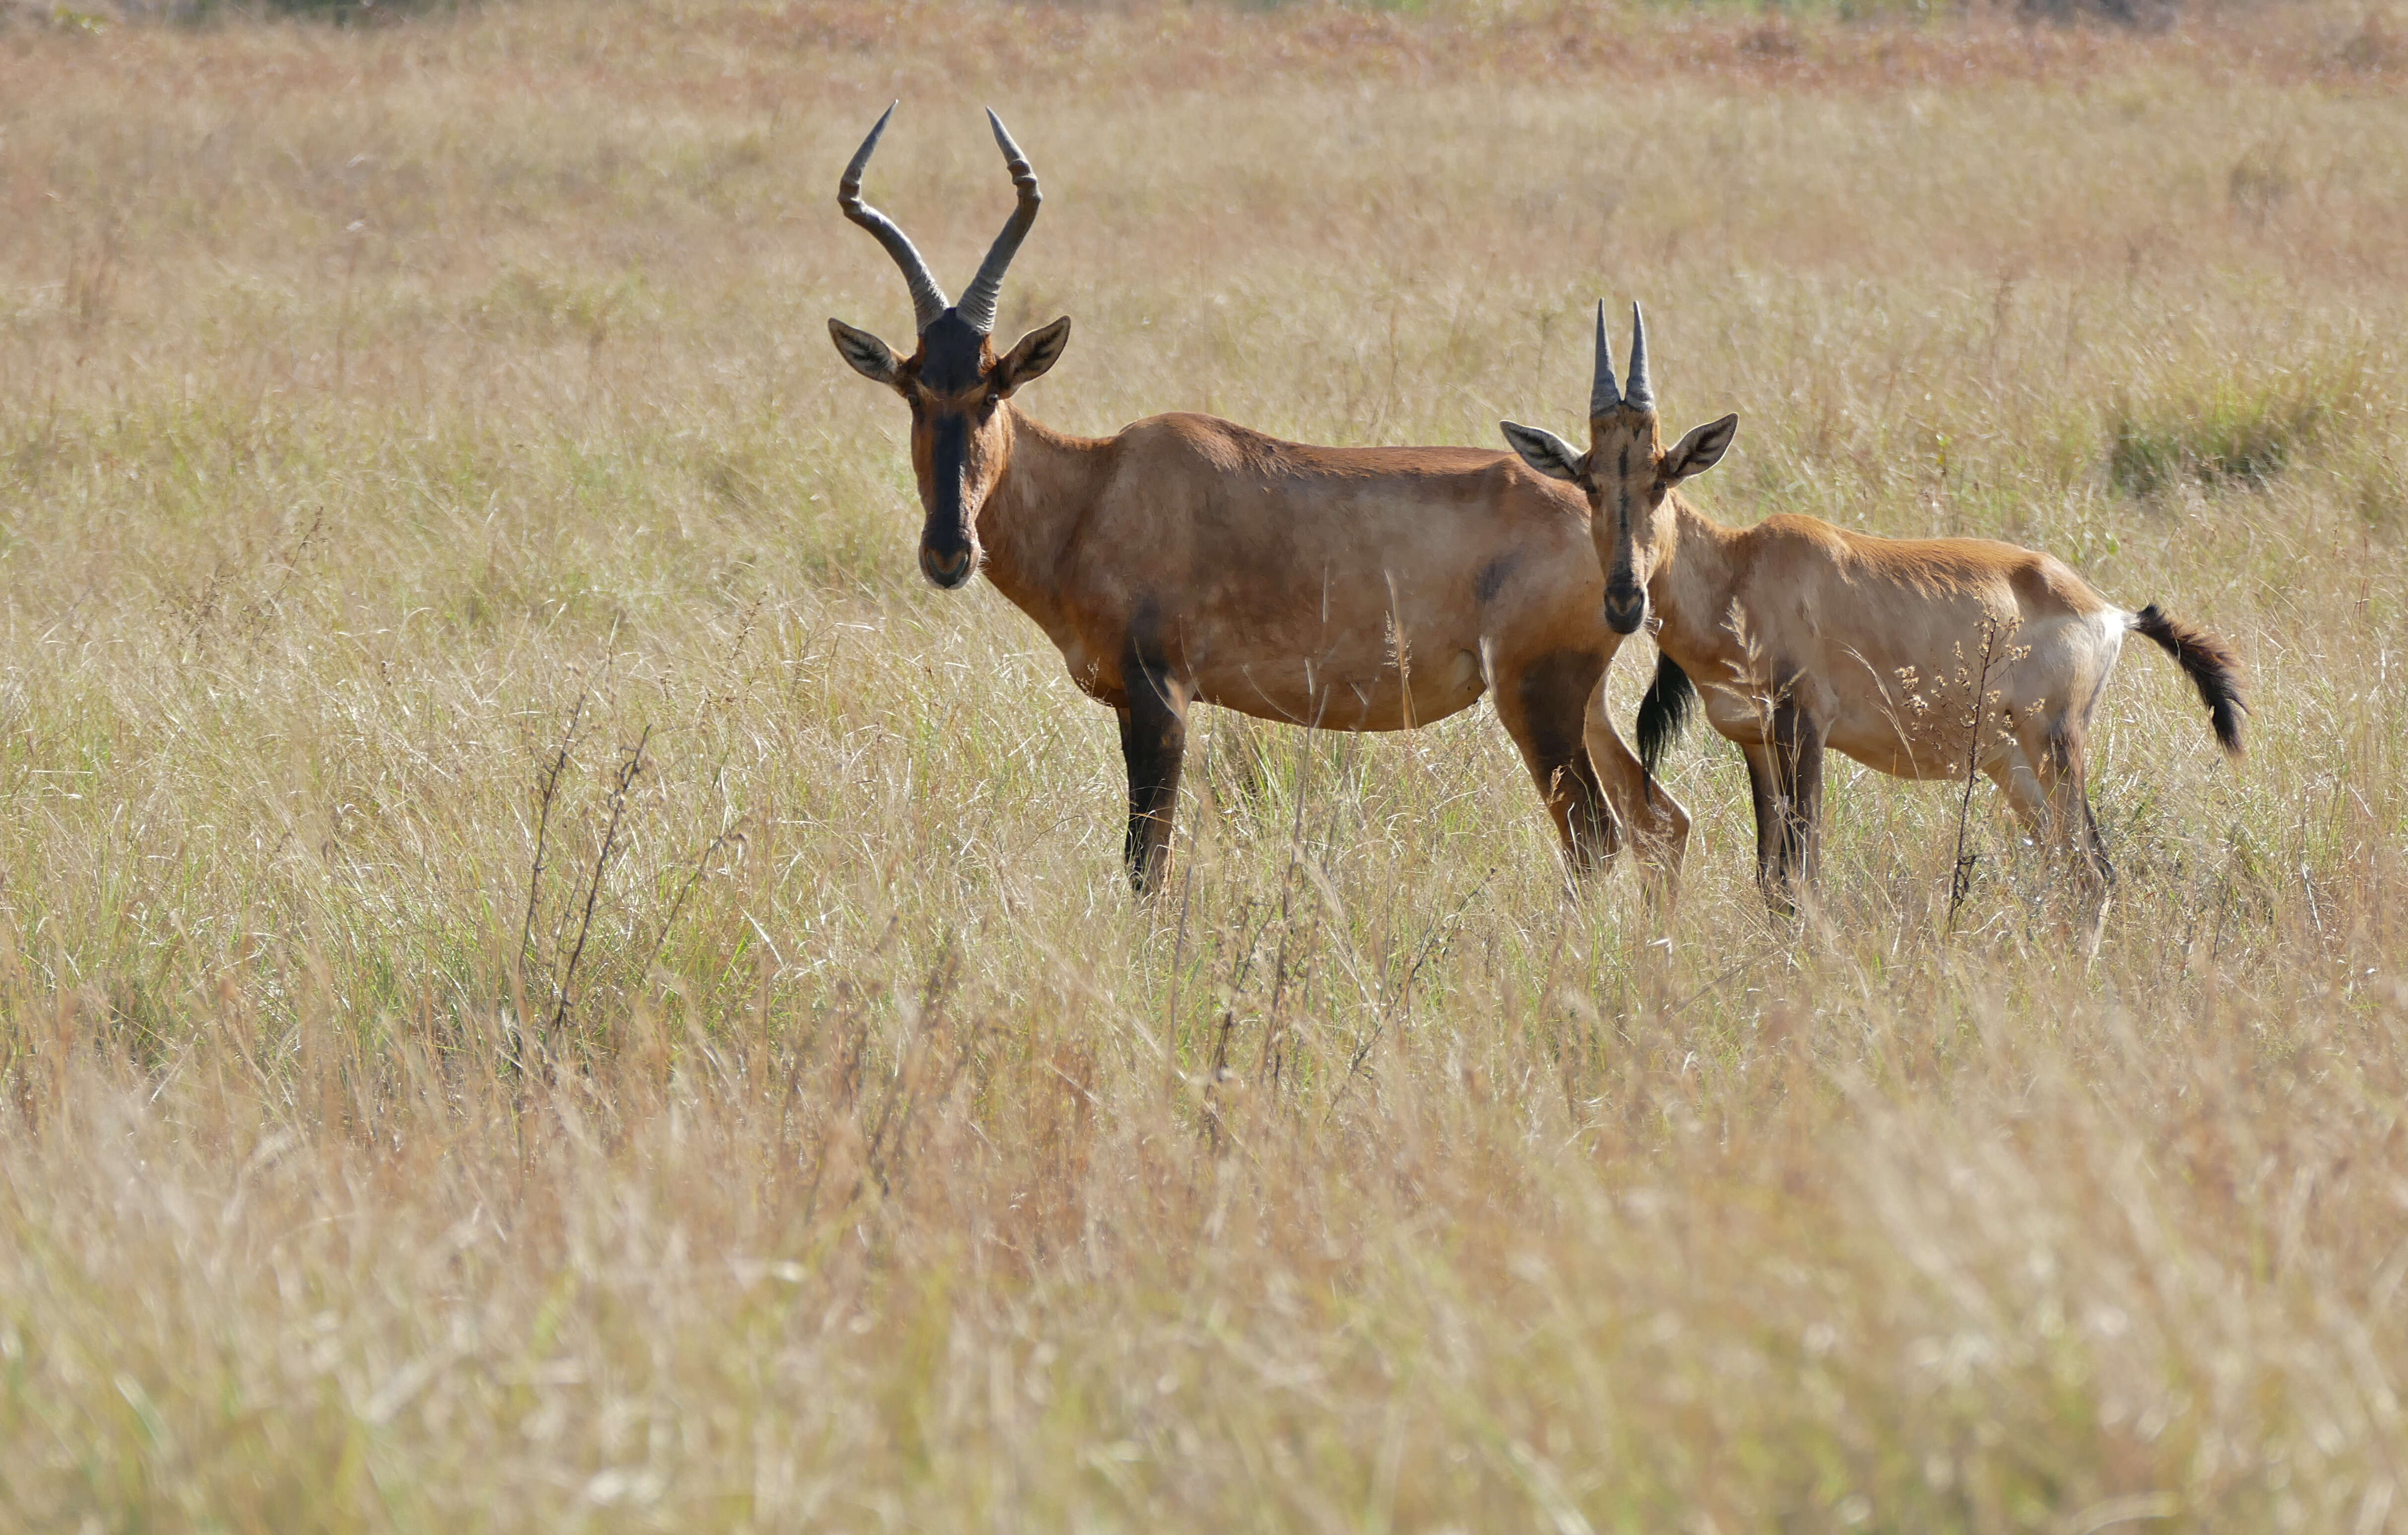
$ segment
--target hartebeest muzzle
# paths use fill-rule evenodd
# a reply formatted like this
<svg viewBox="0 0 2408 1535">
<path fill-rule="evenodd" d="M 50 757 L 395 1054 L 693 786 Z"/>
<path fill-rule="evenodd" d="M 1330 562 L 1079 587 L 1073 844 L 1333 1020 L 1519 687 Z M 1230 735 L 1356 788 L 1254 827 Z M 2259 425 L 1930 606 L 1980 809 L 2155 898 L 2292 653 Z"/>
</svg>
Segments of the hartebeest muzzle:
<svg viewBox="0 0 2408 1535">
<path fill-rule="evenodd" d="M 939 414 L 930 425 L 928 477 L 922 486 L 927 510 L 919 552 L 921 567 L 930 582 L 949 591 L 966 583 L 976 570 L 978 551 L 975 531 L 977 491 L 971 482 L 969 424 L 962 416 L 949 412 Z"/>
<path fill-rule="evenodd" d="M 1636 632 L 1643 625 L 1647 613 L 1647 595 L 1634 581 L 1626 587 L 1618 582 L 1608 585 L 1603 603 L 1603 613 L 1608 625 L 1616 633 L 1627 636 Z"/>
<path fill-rule="evenodd" d="M 951 544 L 932 538 L 924 539 L 920 553 L 921 568 L 928 580 L 940 589 L 953 590 L 964 585 L 975 571 L 978 552 L 974 541 L 954 540 Z"/>
</svg>

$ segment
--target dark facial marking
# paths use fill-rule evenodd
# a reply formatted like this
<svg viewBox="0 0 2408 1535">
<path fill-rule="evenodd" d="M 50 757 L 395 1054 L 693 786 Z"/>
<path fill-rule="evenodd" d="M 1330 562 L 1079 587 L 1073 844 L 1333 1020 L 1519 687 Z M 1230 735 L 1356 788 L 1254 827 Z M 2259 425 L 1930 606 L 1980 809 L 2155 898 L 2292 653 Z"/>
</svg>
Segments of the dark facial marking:
<svg viewBox="0 0 2408 1535">
<path fill-rule="evenodd" d="M 924 387 L 940 396 L 958 396 L 978 386 L 983 378 L 985 339 L 950 309 L 922 332 L 919 380 Z"/>
<path fill-rule="evenodd" d="M 957 411 L 937 411 L 932 423 L 932 468 L 937 511 L 958 514 L 961 505 L 961 482 L 968 455 L 968 422 Z"/>
</svg>

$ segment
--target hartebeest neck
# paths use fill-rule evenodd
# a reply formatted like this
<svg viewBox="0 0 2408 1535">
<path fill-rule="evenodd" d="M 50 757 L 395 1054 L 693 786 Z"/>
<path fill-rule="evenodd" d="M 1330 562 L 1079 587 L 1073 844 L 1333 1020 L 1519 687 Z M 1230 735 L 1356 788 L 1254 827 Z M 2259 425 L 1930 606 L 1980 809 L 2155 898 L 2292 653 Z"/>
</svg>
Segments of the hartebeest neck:
<svg viewBox="0 0 2408 1535">
<path fill-rule="evenodd" d="M 1676 490 L 1668 496 L 1664 510 L 1670 523 L 1648 581 L 1650 606 L 1662 622 L 1656 638 L 1660 647 L 1700 682 L 1727 677 L 1748 670 L 1739 638 L 1728 626 L 1728 611 L 1742 574 L 1734 547 L 1740 535 L 1695 509 Z"/>
<path fill-rule="evenodd" d="M 1061 623 L 1060 577 L 1068 546 L 1103 485 L 1105 439 L 1082 438 L 1050 429 L 1006 402 L 998 410 L 1004 466 L 977 517 L 977 535 L 985 555 L 984 572 L 998 590 L 1053 635 Z"/>
</svg>

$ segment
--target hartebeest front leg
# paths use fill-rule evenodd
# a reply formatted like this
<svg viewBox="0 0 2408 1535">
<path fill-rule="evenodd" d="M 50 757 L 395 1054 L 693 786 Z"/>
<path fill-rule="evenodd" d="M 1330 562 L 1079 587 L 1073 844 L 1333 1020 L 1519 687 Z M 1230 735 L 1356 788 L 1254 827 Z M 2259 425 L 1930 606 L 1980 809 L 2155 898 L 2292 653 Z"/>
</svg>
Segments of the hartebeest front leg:
<svg viewBox="0 0 2408 1535">
<path fill-rule="evenodd" d="M 1771 722 L 1771 764 L 1784 811 L 1782 872 L 1786 885 L 1793 893 L 1812 884 L 1816 873 L 1823 786 L 1823 730 L 1806 710 L 1791 700 L 1775 707 Z"/>
<path fill-rule="evenodd" d="M 1125 854 L 1131 888 L 1142 897 L 1159 887 L 1166 867 L 1183 759 L 1187 689 L 1158 662 L 1134 653 L 1123 666 L 1128 704 L 1118 710 L 1123 751 L 1129 782 L 1129 817 Z"/>
<path fill-rule="evenodd" d="M 1655 892 L 1669 905 L 1676 897 L 1691 822 L 1689 814 L 1659 780 L 1655 779 L 1623 740 L 1609 713 L 1603 685 L 1593 689 L 1584 723 L 1584 741 L 1590 762 L 1602 785 L 1609 804 L 1649 873 Z"/>
<path fill-rule="evenodd" d="M 1814 880 L 1822 796 L 1823 731 L 1805 710 L 1785 700 L 1773 708 L 1763 743 L 1743 746 L 1756 818 L 1758 882 L 1769 902 L 1782 914 L 1794 914 L 1798 894 Z"/>
<path fill-rule="evenodd" d="M 1499 718 L 1520 753 L 1555 821 L 1571 870 L 1578 876 L 1594 872 L 1608 863 L 1619 849 L 1621 831 L 1585 743 L 1587 706 L 1605 668 L 1605 657 L 1590 652 L 1562 651 L 1549 653 L 1498 681 L 1497 700 Z"/>
<path fill-rule="evenodd" d="M 1756 834 L 1756 878 L 1762 895 L 1778 910 L 1788 911 L 1781 876 L 1785 840 L 1786 810 L 1782 802 L 1770 745 L 1742 743 L 1742 749 L 1748 771 Z"/>
</svg>

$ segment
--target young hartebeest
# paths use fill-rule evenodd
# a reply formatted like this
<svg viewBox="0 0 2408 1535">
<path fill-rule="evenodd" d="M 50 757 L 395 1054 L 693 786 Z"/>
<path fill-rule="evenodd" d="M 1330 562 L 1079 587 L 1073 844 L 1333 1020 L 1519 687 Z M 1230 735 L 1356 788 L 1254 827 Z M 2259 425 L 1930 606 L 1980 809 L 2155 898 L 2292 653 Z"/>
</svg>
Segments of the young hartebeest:
<svg viewBox="0 0 2408 1535">
<path fill-rule="evenodd" d="M 1708 722 L 1744 751 L 1756 809 L 1759 882 L 1779 906 L 1812 874 L 1826 747 L 1899 778 L 1942 779 L 1985 770 L 2040 844 L 2070 854 L 2092 894 L 2102 898 L 2114 874 L 2086 794 L 2086 743 L 2095 709 L 2128 629 L 2145 635 L 2172 655 L 2196 684 L 2225 752 L 2240 754 L 2243 704 L 2239 661 L 2224 642 L 2147 606 L 2136 614 L 2115 608 L 2057 558 L 2001 542 L 1971 538 L 1904 539 L 1859 535 L 1811 517 L 1778 514 L 1746 529 L 1727 529 L 1698 512 L 1674 487 L 1717 463 L 1736 434 L 1735 413 L 1694 429 L 1665 451 L 1647 365 L 1642 319 L 1635 304 L 1627 391 L 1617 390 L 1599 304 L 1587 453 L 1541 429 L 1501 422 L 1504 436 L 1529 467 L 1585 492 L 1609 625 L 1627 636 L 1655 612 L 1660 663 L 1637 721 L 1641 757 L 1650 775 L 1701 691 Z"/>
<path fill-rule="evenodd" d="M 1035 330 L 999 356 L 990 343 L 1001 279 L 1040 207 L 1037 176 L 992 110 L 988 117 L 1019 194 L 1016 208 L 960 301 L 951 306 L 904 232 L 859 197 L 861 176 L 895 109 L 889 107 L 843 173 L 838 201 L 848 218 L 872 233 L 902 270 L 914 302 L 918 350 L 901 361 L 875 336 L 831 319 L 830 334 L 850 366 L 900 395 L 911 411 L 910 451 L 925 516 L 919 562 L 936 586 L 957 589 L 980 569 L 1060 648 L 1076 685 L 1116 710 L 1129 782 L 1128 874 L 1141 895 L 1160 882 L 1184 751 L 1186 710 L 1198 700 L 1269 720 L 1347 731 L 1412 728 L 1461 711 L 1488 690 L 1547 805 L 1576 871 L 1611 858 L 1627 828 L 1678 860 L 1689 821 L 1684 810 L 1648 779 L 1604 713 L 1601 678 L 1622 637 L 1603 624 L 1583 501 L 1500 452 L 1450 447 L 1334 449 L 1283 442 L 1210 416 L 1174 413 L 1140 421 L 1104 439 L 1067 436 L 1022 413 L 1010 396 L 1056 363 L 1069 336 L 1068 316 Z"/>
</svg>

